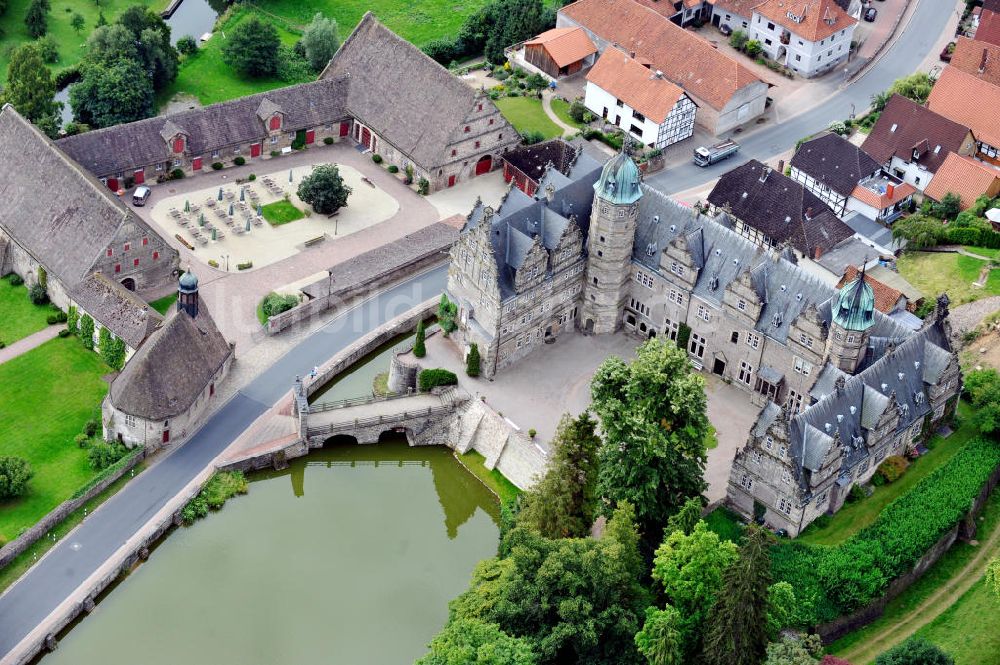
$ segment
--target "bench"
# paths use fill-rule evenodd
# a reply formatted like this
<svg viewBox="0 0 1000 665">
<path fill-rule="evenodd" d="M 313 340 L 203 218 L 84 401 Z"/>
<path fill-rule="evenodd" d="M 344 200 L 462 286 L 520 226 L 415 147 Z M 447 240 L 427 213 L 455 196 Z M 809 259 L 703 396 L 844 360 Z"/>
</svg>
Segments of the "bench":
<svg viewBox="0 0 1000 665">
<path fill-rule="evenodd" d="M 306 240 L 304 244 L 305 247 L 310 247 L 319 243 L 325 240 L 326 236 L 325 234 Z"/>
</svg>

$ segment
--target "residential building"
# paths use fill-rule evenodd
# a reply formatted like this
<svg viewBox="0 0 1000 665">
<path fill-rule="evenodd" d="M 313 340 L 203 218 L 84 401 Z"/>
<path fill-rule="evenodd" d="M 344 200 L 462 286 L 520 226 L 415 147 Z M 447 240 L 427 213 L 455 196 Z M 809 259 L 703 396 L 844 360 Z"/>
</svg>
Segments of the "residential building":
<svg viewBox="0 0 1000 665">
<path fill-rule="evenodd" d="M 568 177 L 577 169 L 593 170 L 601 164 L 585 153 L 583 141 L 568 142 L 558 138 L 535 144 L 522 146 L 503 154 L 503 172 L 505 181 L 512 184 L 531 198 L 538 190 L 540 181 L 550 168 Z"/>
<path fill-rule="evenodd" d="M 977 144 L 976 157 L 996 165 L 1000 165 L 1000 128 L 996 121 L 996 109 L 1000 107 L 1000 87 L 953 67 L 947 66 L 932 88 L 927 105 L 929 109 L 971 129 Z"/>
<path fill-rule="evenodd" d="M 957 39 L 955 49 L 949 62 L 949 66 L 953 67 L 993 85 L 1000 86 L 1000 45 L 970 39 L 959 35 Z"/>
<path fill-rule="evenodd" d="M 833 210 L 838 217 L 844 218 L 848 211 L 847 204 L 858 184 L 868 178 L 881 175 L 882 165 L 863 150 L 842 137 L 832 133 L 827 133 L 801 144 L 790 161 L 790 177 L 803 185 Z"/>
<path fill-rule="evenodd" d="M 739 61 L 721 52 L 700 36 L 683 29 L 655 10 L 634 0 L 579 0 L 560 9 L 557 15 L 557 27 L 583 27 L 601 53 L 614 46 L 653 71 L 661 71 L 666 79 L 682 88 L 698 108 L 696 123 L 711 133 L 720 134 L 752 121 L 764 111 L 769 86 Z"/>
<path fill-rule="evenodd" d="M 846 61 L 850 54 L 853 34 L 858 21 L 832 0 L 766 0 L 753 8 L 749 33 L 750 38 L 759 42 L 769 57 L 806 77 L 813 77 L 827 72 Z"/>
<path fill-rule="evenodd" d="M 553 79 L 574 74 L 593 65 L 598 50 L 582 28 L 556 28 L 545 32 L 530 40 L 524 42 L 520 48 L 515 47 L 514 51 L 520 51 L 520 57 L 533 69 Z"/>
<path fill-rule="evenodd" d="M 975 40 L 1000 45 L 1000 8 L 993 7 L 989 7 L 984 4 L 975 33 Z"/>
<path fill-rule="evenodd" d="M 817 259 L 842 241 L 853 236 L 853 231 L 841 221 L 827 205 L 800 183 L 754 159 L 722 175 L 707 198 L 713 213 L 726 212 L 734 221 L 734 230 L 757 245 L 772 248 L 788 246 L 794 251 L 796 257 L 808 261 Z"/>
<path fill-rule="evenodd" d="M 636 0 L 641 4 L 655 11 L 665 18 L 682 27 L 705 20 L 709 14 L 710 8 L 705 0 Z"/>
<path fill-rule="evenodd" d="M 977 149 L 976 141 L 969 127 L 949 119 L 900 95 L 893 95 L 888 101 L 882 113 L 862 145 L 862 149 L 883 165 L 887 171 L 920 190 L 924 190 L 949 153 L 953 152 L 962 155 L 974 155 Z"/>
<path fill-rule="evenodd" d="M 911 208 L 913 196 L 917 191 L 915 187 L 893 176 L 881 173 L 867 177 L 856 186 L 847 203 L 848 210 L 858 212 L 883 224 L 890 224 Z"/>
<path fill-rule="evenodd" d="M 653 71 L 617 49 L 608 48 L 601 56 L 588 74 L 584 103 L 590 111 L 622 129 L 629 135 L 647 147 L 661 149 L 693 136 L 697 107 L 683 89 L 666 79 L 660 70 Z"/>
<path fill-rule="evenodd" d="M 175 168 L 191 176 L 217 163 L 227 166 L 239 159 L 250 163 L 291 151 L 292 146 L 306 146 L 328 138 L 336 141 L 349 139 L 382 156 L 383 160 L 400 168 L 413 167 L 415 179 L 426 178 L 432 190 L 447 187 L 498 167 L 503 153 L 520 144 L 520 136 L 503 117 L 483 90 L 474 90 L 409 43 L 395 35 L 368 13 L 345 41 L 317 81 L 261 93 L 213 105 L 93 131 L 59 140 L 58 146 L 114 190 L 165 180 Z"/>
<path fill-rule="evenodd" d="M 718 28 L 726 28 L 733 32 L 739 30 L 749 34 L 749 27 L 752 19 L 753 9 L 764 0 L 715 0 L 712 6 L 711 24 Z"/>
<path fill-rule="evenodd" d="M 931 185 L 925 191 L 925 195 L 939 202 L 950 192 L 959 196 L 962 209 L 966 209 L 975 203 L 977 198 L 984 195 L 992 198 L 1000 196 L 1000 168 L 994 167 L 973 158 L 952 153 L 948 156 Z"/>
<path fill-rule="evenodd" d="M 154 450 L 166 444 L 180 442 L 193 433 L 205 412 L 219 400 L 218 389 L 228 373 L 234 359 L 234 345 L 228 343 L 219 331 L 198 293 L 198 278 L 189 270 L 178 279 L 178 297 L 176 308 L 149 337 L 113 381 L 102 406 L 105 440 L 118 440 L 130 447 L 141 446 Z"/>
</svg>

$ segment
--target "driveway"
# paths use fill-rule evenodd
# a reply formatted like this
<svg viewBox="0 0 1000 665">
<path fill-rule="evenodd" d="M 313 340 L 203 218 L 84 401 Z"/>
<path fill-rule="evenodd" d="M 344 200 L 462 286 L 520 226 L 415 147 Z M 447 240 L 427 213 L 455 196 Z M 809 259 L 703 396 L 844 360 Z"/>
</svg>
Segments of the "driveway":
<svg viewBox="0 0 1000 665">
<path fill-rule="evenodd" d="M 708 485 L 705 495 L 710 503 L 723 499 L 726 494 L 731 465 L 736 451 L 746 443 L 750 431 L 759 413 L 760 409 L 752 404 L 748 393 L 726 383 L 715 376 L 703 372 L 706 382 L 706 390 L 708 401 L 708 418 L 715 428 L 718 445 L 708 452 L 708 459 L 705 472 L 705 479 Z"/>
</svg>

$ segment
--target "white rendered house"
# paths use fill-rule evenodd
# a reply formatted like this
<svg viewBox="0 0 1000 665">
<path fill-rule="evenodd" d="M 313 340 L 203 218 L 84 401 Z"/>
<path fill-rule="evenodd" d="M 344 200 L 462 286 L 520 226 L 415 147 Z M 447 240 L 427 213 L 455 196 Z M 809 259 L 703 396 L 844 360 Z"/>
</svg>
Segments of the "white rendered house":
<svg viewBox="0 0 1000 665">
<path fill-rule="evenodd" d="M 832 0 L 807 0 L 796 2 L 785 0 L 766 0 L 754 9 L 748 34 L 750 39 L 759 41 L 768 57 L 786 66 L 805 77 L 814 77 L 829 71 L 847 60 L 857 20 L 846 12 Z"/>
</svg>

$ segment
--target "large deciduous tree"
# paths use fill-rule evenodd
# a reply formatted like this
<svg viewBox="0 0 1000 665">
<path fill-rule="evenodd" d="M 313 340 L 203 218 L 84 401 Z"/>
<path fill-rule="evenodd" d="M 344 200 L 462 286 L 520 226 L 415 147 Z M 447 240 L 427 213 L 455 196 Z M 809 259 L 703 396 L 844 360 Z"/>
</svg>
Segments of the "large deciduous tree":
<svg viewBox="0 0 1000 665">
<path fill-rule="evenodd" d="M 278 72 L 280 41 L 276 28 L 271 24 L 253 16 L 238 24 L 229 34 L 227 41 L 223 48 L 223 53 L 227 61 L 240 73 L 251 77 L 273 76 Z"/>
<path fill-rule="evenodd" d="M 338 26 L 334 20 L 326 17 L 321 13 L 316 13 L 313 19 L 303 33 L 302 42 L 306 57 L 312 69 L 317 72 L 321 71 L 331 59 L 339 46 Z"/>
<path fill-rule="evenodd" d="M 988 435 L 1000 434 L 1000 374 L 994 369 L 971 370 L 965 377 L 965 389 L 974 408 L 972 416 L 972 421 L 975 427 L 982 433 Z"/>
<path fill-rule="evenodd" d="M 583 537 L 589 534 L 596 510 L 597 451 L 601 441 L 596 432 L 596 422 L 586 412 L 575 419 L 566 414 L 562 417 L 552 444 L 554 454 L 545 476 L 536 486 L 522 496 L 522 508 L 518 518 L 518 523 L 533 529 L 546 538 Z"/>
<path fill-rule="evenodd" d="M 692 372 L 685 352 L 669 341 L 653 339 L 640 346 L 630 364 L 616 357 L 606 359 L 598 369 L 591 384 L 592 408 L 599 416 L 605 440 L 600 452 L 599 494 L 613 505 L 620 501 L 628 501 L 636 507 L 640 528 L 647 542 L 658 543 L 667 520 L 691 497 L 699 496 L 706 486 L 703 477 L 706 455 L 704 439 L 708 426 L 704 380 Z"/>
<path fill-rule="evenodd" d="M 466 618 L 450 622 L 429 644 L 429 653 L 417 661 L 415 665 L 534 665 L 538 662 L 527 640 L 510 636 L 502 631 L 496 624 Z"/>
<path fill-rule="evenodd" d="M 41 128 L 48 136 L 55 136 L 58 130 L 60 105 L 54 99 L 56 88 L 49 69 L 45 65 L 39 49 L 35 44 L 28 43 L 13 51 L 8 68 L 8 83 L 3 92 L 3 101 L 12 104 L 17 111 Z"/>
<path fill-rule="evenodd" d="M 154 93 L 151 80 L 136 61 L 119 60 L 107 66 L 89 65 L 78 83 L 71 88 L 70 96 L 76 121 L 95 127 L 105 127 L 135 121 L 152 116 L 154 111 Z"/>
<path fill-rule="evenodd" d="M 944 232 L 944 228 L 940 220 L 933 217 L 926 216 L 918 213 L 897 221 L 892 227 L 892 236 L 897 239 L 905 239 L 911 249 L 919 249 L 936 246 L 940 242 Z"/>
<path fill-rule="evenodd" d="M 33 474 L 30 464 L 23 458 L 11 456 L 0 457 L 0 500 L 18 497 L 24 494 L 27 490 L 27 485 Z"/>
<path fill-rule="evenodd" d="M 707 665 L 758 665 L 765 658 L 768 642 L 769 585 L 771 580 L 769 549 L 771 541 L 770 533 L 755 525 L 750 525 L 745 531 L 737 560 L 726 569 L 721 587 L 709 616 L 702 660 Z"/>
<path fill-rule="evenodd" d="M 313 207 L 314 211 L 320 214 L 332 214 L 347 204 L 347 200 L 353 189 L 345 184 L 337 166 L 330 164 L 316 166 L 312 172 L 301 181 L 297 191 L 299 198 Z"/>
</svg>

